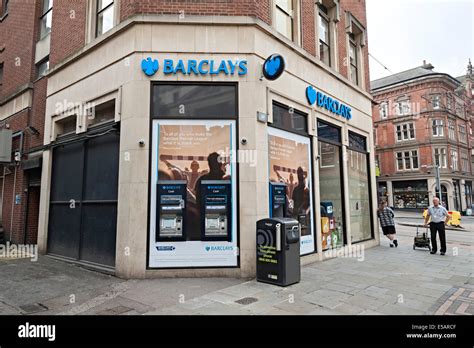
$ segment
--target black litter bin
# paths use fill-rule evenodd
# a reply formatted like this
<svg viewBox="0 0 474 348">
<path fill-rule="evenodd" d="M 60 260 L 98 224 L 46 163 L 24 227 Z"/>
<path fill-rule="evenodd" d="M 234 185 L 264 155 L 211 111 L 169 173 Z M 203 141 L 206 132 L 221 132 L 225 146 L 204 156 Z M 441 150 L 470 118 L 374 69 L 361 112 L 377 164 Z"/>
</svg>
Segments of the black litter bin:
<svg viewBox="0 0 474 348">
<path fill-rule="evenodd" d="M 297 220 L 289 218 L 274 218 L 270 219 L 264 219 L 257 222 L 257 229 L 256 244 L 257 254 L 257 281 L 268 283 L 281 286 L 287 286 L 299 282 L 301 277 L 300 252 L 300 225 Z"/>
</svg>

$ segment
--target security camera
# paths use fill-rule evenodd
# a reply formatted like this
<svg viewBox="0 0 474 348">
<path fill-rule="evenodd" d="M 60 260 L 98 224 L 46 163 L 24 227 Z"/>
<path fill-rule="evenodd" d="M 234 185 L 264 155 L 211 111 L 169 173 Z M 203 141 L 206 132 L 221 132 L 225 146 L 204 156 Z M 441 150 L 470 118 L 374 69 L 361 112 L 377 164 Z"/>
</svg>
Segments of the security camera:
<svg viewBox="0 0 474 348">
<path fill-rule="evenodd" d="M 140 147 L 144 147 L 145 145 L 145 139 L 144 141 L 143 139 L 139 141 L 139 145 Z"/>
<path fill-rule="evenodd" d="M 243 137 L 241 140 L 241 144 L 244 145 L 246 145 L 248 141 L 247 142 L 247 138 Z"/>
</svg>

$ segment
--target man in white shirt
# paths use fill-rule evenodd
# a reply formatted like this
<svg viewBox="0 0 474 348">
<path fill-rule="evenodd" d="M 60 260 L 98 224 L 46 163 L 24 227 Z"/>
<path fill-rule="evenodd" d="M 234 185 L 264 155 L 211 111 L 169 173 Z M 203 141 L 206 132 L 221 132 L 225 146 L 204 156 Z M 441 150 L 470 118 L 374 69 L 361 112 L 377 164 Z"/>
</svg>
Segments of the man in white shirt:
<svg viewBox="0 0 474 348">
<path fill-rule="evenodd" d="M 431 254 L 436 254 L 437 250 L 437 243 L 436 236 L 438 231 L 441 245 L 440 252 L 441 255 L 445 255 L 446 251 L 446 245 L 445 224 L 447 224 L 451 218 L 447 211 L 444 207 L 440 205 L 440 201 L 438 197 L 433 198 L 433 206 L 429 207 L 428 212 L 425 218 L 425 226 L 429 227 L 428 226 L 428 222 L 431 217 L 429 225 L 431 233 L 431 239 L 432 247 Z"/>
</svg>

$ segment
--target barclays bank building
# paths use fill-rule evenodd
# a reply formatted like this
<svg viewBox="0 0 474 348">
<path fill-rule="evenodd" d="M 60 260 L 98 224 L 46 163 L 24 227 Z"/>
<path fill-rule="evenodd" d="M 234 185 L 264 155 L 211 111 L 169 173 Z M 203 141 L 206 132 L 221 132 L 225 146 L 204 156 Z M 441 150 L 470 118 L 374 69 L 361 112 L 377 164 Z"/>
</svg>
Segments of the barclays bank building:
<svg viewBox="0 0 474 348">
<path fill-rule="evenodd" d="M 295 1 L 267 0 L 243 7 L 243 1 L 231 1 L 211 15 L 199 10 L 200 3 L 183 2 L 184 12 L 156 8 L 114 7 L 113 26 L 100 35 L 86 35 L 84 46 L 49 70 L 48 77 L 44 144 L 48 146 L 43 156 L 38 243 L 40 251 L 53 257 L 81 264 L 126 278 L 191 276 L 255 277 L 256 259 L 256 220 L 268 217 L 292 217 L 301 224 L 300 250 L 303 265 L 330 257 L 328 251 L 354 245 L 375 246 L 379 241 L 375 207 L 376 201 L 373 130 L 369 89 L 365 7 L 363 3 L 343 0 Z"/>
</svg>

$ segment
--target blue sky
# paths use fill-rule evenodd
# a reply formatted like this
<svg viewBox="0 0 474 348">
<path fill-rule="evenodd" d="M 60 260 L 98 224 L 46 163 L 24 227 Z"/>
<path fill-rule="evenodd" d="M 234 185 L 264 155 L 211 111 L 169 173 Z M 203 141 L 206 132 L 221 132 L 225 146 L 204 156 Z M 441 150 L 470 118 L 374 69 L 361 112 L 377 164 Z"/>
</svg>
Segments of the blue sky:
<svg viewBox="0 0 474 348">
<path fill-rule="evenodd" d="M 368 23 L 369 52 L 393 73 L 406 70 L 422 65 L 423 59 L 433 64 L 436 72 L 445 72 L 455 77 L 465 74 L 469 57 L 474 62 L 473 34 L 474 0 L 366 0 Z M 373 59 L 369 57 L 371 80 L 383 77 L 391 74 Z"/>
</svg>

